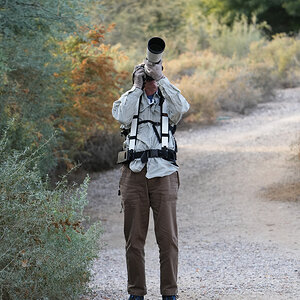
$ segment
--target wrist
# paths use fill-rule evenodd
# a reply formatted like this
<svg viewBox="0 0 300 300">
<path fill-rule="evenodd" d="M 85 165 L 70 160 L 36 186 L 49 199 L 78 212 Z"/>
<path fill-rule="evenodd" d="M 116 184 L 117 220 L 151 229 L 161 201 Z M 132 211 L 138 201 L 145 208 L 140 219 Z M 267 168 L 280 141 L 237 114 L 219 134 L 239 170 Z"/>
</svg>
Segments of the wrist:
<svg viewBox="0 0 300 300">
<path fill-rule="evenodd" d="M 157 77 L 156 81 L 159 81 L 165 77 L 162 73 L 159 77 Z"/>
<path fill-rule="evenodd" d="M 134 88 L 138 88 L 138 89 L 142 90 L 142 86 L 138 85 L 140 84 L 135 84 L 134 82 L 133 86 Z"/>
<path fill-rule="evenodd" d="M 163 80 L 164 79 L 167 77 L 163 75 L 157 80 L 156 79 L 157 83 L 161 83 Z"/>
</svg>

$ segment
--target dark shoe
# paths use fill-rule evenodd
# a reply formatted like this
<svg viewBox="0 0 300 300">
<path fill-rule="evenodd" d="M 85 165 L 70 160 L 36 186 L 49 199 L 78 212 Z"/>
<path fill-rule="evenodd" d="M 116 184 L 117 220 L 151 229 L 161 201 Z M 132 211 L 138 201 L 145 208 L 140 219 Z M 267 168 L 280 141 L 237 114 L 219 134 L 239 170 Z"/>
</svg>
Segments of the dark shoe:
<svg viewBox="0 0 300 300">
<path fill-rule="evenodd" d="M 127 300 L 144 300 L 144 296 L 140 296 L 130 295 L 129 299 Z"/>
<path fill-rule="evenodd" d="M 175 300 L 178 298 L 174 295 L 170 296 L 162 296 L 162 299 L 165 300 Z"/>
</svg>

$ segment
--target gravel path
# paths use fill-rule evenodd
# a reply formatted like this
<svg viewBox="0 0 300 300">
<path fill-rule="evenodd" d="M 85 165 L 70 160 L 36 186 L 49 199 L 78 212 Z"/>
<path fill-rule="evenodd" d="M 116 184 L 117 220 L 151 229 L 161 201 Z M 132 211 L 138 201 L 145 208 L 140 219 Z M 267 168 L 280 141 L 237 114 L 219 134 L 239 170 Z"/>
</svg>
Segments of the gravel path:
<svg viewBox="0 0 300 300">
<path fill-rule="evenodd" d="M 289 183 L 300 179 L 300 167 L 295 159 L 296 149 L 295 142 L 300 140 L 300 89 L 290 89 L 277 92 L 276 102 L 261 104 L 247 116 L 236 116 L 228 119 L 220 118 L 216 125 L 180 131 L 175 134 L 179 145 L 179 159 L 181 184 L 178 202 L 179 246 L 179 297 L 184 300 L 193 299 L 300 299 L 300 201 L 271 201 L 264 196 L 265 192 L 277 183 Z M 94 279 L 92 283 L 97 299 L 123 300 L 128 298 L 126 290 L 126 271 L 124 242 L 122 224 L 123 216 L 120 212 L 120 200 L 117 195 L 118 181 L 121 170 L 117 169 L 102 173 L 91 174 L 92 179 L 89 189 L 90 204 L 86 211 L 95 219 L 101 219 L 105 231 L 102 238 L 102 249 L 99 258 L 93 266 Z M 151 220 L 146 246 L 146 269 L 148 292 L 146 299 L 160 299 L 159 288 L 159 265 L 158 250 L 154 236 L 153 223 Z M 299 200 L 300 194 L 294 196 Z"/>
</svg>

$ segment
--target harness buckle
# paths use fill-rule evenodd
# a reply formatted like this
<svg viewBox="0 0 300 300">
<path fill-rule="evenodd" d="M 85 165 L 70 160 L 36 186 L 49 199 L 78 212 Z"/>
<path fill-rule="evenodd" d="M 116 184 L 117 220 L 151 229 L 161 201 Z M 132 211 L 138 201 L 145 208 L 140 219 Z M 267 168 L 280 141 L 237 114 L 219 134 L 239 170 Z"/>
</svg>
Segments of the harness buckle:
<svg viewBox="0 0 300 300">
<path fill-rule="evenodd" d="M 159 157 L 159 149 L 151 149 L 150 152 L 150 156 L 148 157 Z"/>
<path fill-rule="evenodd" d="M 148 150 L 144 151 L 141 157 L 141 161 L 142 163 L 146 163 L 148 161 L 149 155 L 150 154 Z"/>
</svg>

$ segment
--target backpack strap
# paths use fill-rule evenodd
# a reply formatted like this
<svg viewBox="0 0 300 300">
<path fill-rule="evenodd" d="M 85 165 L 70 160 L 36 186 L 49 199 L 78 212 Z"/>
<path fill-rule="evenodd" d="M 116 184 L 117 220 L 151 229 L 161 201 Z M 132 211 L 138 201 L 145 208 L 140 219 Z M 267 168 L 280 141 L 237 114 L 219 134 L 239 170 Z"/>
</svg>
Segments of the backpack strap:
<svg viewBox="0 0 300 300">
<path fill-rule="evenodd" d="M 131 126 L 130 134 L 129 139 L 129 150 L 134 150 L 136 142 L 137 135 L 138 129 L 138 123 L 140 111 L 140 109 L 142 98 L 143 93 L 139 98 L 139 102 L 137 106 L 137 111 L 133 118 Z"/>
<path fill-rule="evenodd" d="M 159 102 L 161 112 L 160 123 L 154 122 L 150 120 L 139 121 L 140 109 L 143 94 L 140 96 L 139 101 L 137 106 L 137 110 L 134 116 L 133 117 L 130 131 L 129 142 L 129 150 L 135 151 L 135 148 L 139 124 L 145 123 L 148 122 L 152 123 L 154 132 L 158 140 L 161 145 L 161 149 L 165 149 L 168 148 L 169 142 L 169 120 L 164 96 L 162 94 L 159 88 L 158 89 L 158 94 L 160 98 L 160 104 Z M 157 125 L 160 125 L 160 137 L 158 131 L 156 128 Z"/>
<path fill-rule="evenodd" d="M 169 120 L 164 96 L 162 94 L 160 89 L 158 87 L 158 93 L 160 97 L 161 116 L 161 145 L 162 149 L 165 148 L 167 148 L 169 144 Z"/>
</svg>

